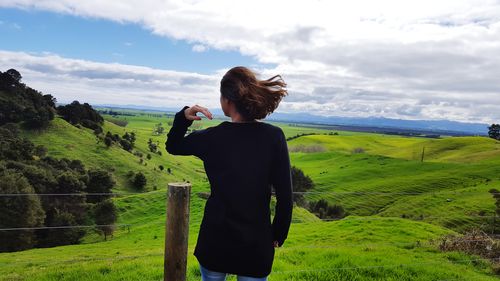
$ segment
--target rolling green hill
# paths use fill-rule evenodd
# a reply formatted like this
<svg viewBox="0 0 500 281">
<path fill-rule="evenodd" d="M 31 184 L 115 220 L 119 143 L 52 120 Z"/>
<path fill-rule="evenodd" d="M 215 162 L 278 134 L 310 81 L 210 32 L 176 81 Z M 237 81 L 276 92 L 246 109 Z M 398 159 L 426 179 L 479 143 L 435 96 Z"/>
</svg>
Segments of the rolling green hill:
<svg viewBox="0 0 500 281">
<path fill-rule="evenodd" d="M 490 231 L 494 213 L 494 201 L 488 191 L 498 186 L 500 178 L 499 154 L 500 142 L 482 137 L 468 137 L 432 139 L 374 135 L 362 136 L 347 136 L 313 135 L 291 140 L 288 147 L 300 146 L 323 145 L 329 150 L 322 153 L 292 153 L 291 158 L 294 163 L 312 177 L 316 185 L 315 191 L 332 192 L 331 194 L 307 194 L 309 200 L 326 199 L 333 203 L 340 203 L 350 214 L 361 215 L 378 215 L 396 217 L 406 217 L 431 222 L 459 231 L 463 231 L 474 226 Z M 426 156 L 424 161 L 410 159 L 413 151 L 422 146 L 426 147 Z M 363 153 L 354 153 L 359 147 Z"/>
<path fill-rule="evenodd" d="M 277 249 L 273 272 L 268 280 L 497 280 L 489 262 L 476 256 L 455 252 L 440 252 L 435 244 L 442 235 L 464 231 L 471 226 L 481 226 L 493 214 L 494 202 L 488 192 L 490 188 L 498 186 L 500 175 L 498 147 L 500 143 L 484 138 L 450 138 L 436 139 L 412 138 L 371 134 L 340 132 L 338 136 L 323 134 L 331 131 L 277 124 L 283 129 L 287 137 L 302 133 L 314 132 L 320 134 L 300 137 L 289 142 L 289 147 L 316 145 L 324 146 L 325 151 L 313 153 L 294 152 L 290 154 L 292 165 L 299 167 L 315 181 L 316 187 L 305 197 L 310 200 L 326 199 L 345 208 L 349 216 L 339 221 L 322 221 L 303 208 L 295 207 L 293 222 L 288 239 L 283 248 Z M 113 238 L 107 241 L 90 232 L 81 245 L 75 245 L 0 254 L 0 280 L 162 280 L 165 210 L 165 188 L 167 183 L 188 180 L 193 184 L 191 205 L 188 270 L 189 280 L 200 280 L 196 259 L 192 256 L 205 201 L 195 194 L 209 190 L 201 159 L 189 156 L 171 156 L 164 149 L 165 134 L 158 136 L 153 134 L 153 126 L 161 121 L 165 126 L 171 119 L 138 113 L 136 116 L 119 117 L 129 122 L 125 128 L 105 121 L 104 130 L 120 134 L 133 131 L 137 135 L 136 150 L 146 155 L 148 151 L 147 142 L 149 138 L 159 142 L 163 155 L 151 153 L 151 160 L 144 159 L 142 165 L 138 157 L 117 147 L 106 148 L 103 143 L 98 143 L 91 130 L 76 128 L 57 117 L 46 130 L 40 132 L 24 131 L 23 134 L 35 143 L 45 145 L 52 156 L 79 159 L 88 167 L 100 167 L 112 172 L 117 180 L 116 192 L 133 192 L 126 175 L 130 171 L 142 171 L 148 179 L 146 192 L 116 197 L 115 201 L 120 213 L 117 230 Z M 201 127 L 212 126 L 221 121 L 203 119 Z M 423 145 L 426 151 L 424 162 L 419 162 Z M 158 169 L 159 165 L 165 166 L 164 172 Z M 171 168 L 172 174 L 166 172 L 167 167 Z"/>
</svg>

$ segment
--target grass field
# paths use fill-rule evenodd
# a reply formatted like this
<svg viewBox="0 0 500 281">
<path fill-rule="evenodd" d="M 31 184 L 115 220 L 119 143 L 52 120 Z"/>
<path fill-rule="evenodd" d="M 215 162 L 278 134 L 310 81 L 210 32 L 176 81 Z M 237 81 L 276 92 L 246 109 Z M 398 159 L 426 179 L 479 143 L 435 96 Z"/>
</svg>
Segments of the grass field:
<svg viewBox="0 0 500 281">
<path fill-rule="evenodd" d="M 304 209 L 295 206 L 293 222 L 285 245 L 277 250 L 270 280 L 497 280 L 489 261 L 458 252 L 440 252 L 435 244 L 443 235 L 462 232 L 475 225 L 489 231 L 495 204 L 488 190 L 500 184 L 500 143 L 486 138 L 476 137 L 430 139 L 335 131 L 340 135 L 324 135 L 332 131 L 323 129 L 305 128 L 288 124 L 272 123 L 283 128 L 287 137 L 302 133 L 317 133 L 288 141 L 288 146 L 322 146 L 325 151 L 316 153 L 290 152 L 292 165 L 299 167 L 315 182 L 314 192 L 306 195 L 309 200 L 326 199 L 345 208 L 350 216 L 338 221 L 323 221 Z M 126 176 L 128 171 L 143 171 L 148 179 L 146 192 L 114 198 L 120 212 L 119 223 L 131 226 L 118 228 L 113 238 L 107 241 L 95 234 L 89 232 L 82 244 L 52 248 L 0 254 L 0 280 L 162 280 L 165 212 L 165 188 L 167 183 L 188 180 L 193 184 L 191 204 L 188 271 L 188 280 L 200 280 L 197 262 L 192 254 L 206 201 L 195 194 L 210 190 L 201 160 L 191 156 L 171 156 L 164 150 L 165 134 L 159 136 L 153 135 L 153 126 L 161 121 L 166 126 L 171 119 L 135 111 L 136 116 L 125 116 L 129 124 L 124 128 L 106 121 L 104 129 L 120 134 L 133 131 L 137 134 L 136 149 L 146 155 L 148 151 L 147 140 L 151 138 L 160 144 L 162 155 L 152 154 L 151 160 L 146 160 L 141 164 L 138 157 L 117 147 L 107 149 L 103 143 L 98 143 L 90 130 L 75 128 L 58 117 L 45 132 L 23 132 L 29 139 L 48 148 L 50 155 L 82 160 L 87 167 L 99 167 L 112 171 L 117 181 L 116 191 L 132 191 Z M 220 120 L 205 120 L 201 121 L 201 128 L 216 125 Z M 172 168 L 172 174 L 158 170 L 159 165 Z M 420 160 L 425 146 L 424 162 Z"/>
</svg>

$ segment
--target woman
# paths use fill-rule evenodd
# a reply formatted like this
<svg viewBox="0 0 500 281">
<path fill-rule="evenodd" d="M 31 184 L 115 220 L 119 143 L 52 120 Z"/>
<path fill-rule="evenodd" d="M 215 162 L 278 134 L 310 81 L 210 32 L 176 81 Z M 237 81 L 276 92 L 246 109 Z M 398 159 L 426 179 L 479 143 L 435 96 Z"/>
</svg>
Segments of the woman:
<svg viewBox="0 0 500 281">
<path fill-rule="evenodd" d="M 244 67 L 236 67 L 229 70 L 220 81 L 220 103 L 225 116 L 231 117 L 231 122 L 225 121 L 216 126 L 194 131 L 185 137 L 188 127 L 196 120 L 202 119 L 195 114 L 199 112 L 212 120 L 212 115 L 207 108 L 197 105 L 190 107 L 186 106 L 176 114 L 166 142 L 166 149 L 169 153 L 177 155 L 194 155 L 203 160 L 206 173 L 210 182 L 211 194 L 206 203 L 197 243 L 194 252 L 199 262 L 203 281 L 225 280 L 226 273 L 238 275 L 238 280 L 266 280 L 271 271 L 274 255 L 274 248 L 282 245 L 287 237 L 291 221 L 293 203 L 290 164 L 286 140 L 281 128 L 258 120 L 264 118 L 276 109 L 283 96 L 287 95 L 286 85 L 279 75 L 266 80 L 258 80 L 252 71 Z M 276 201 L 275 215 L 271 224 L 270 200 L 272 187 L 276 193 Z"/>
</svg>

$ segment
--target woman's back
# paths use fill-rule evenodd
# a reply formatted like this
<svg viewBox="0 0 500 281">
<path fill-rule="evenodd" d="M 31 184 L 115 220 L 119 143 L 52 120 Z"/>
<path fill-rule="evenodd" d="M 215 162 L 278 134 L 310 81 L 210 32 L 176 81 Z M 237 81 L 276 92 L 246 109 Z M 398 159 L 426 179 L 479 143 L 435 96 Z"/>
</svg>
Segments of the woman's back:
<svg viewBox="0 0 500 281">
<path fill-rule="evenodd" d="M 197 105 L 190 107 L 186 106 L 175 115 L 173 125 L 168 134 L 166 148 L 169 153 L 180 155 L 195 155 L 204 161 L 204 167 L 210 183 L 211 194 L 206 202 L 204 215 L 194 253 L 201 266 L 203 279 L 210 272 L 228 273 L 264 279 L 270 274 L 274 256 L 274 248 L 282 245 L 287 237 L 292 215 L 292 188 L 290 163 L 285 136 L 281 128 L 264 122 L 256 121 L 272 113 L 286 93 L 286 85 L 279 75 L 266 80 L 258 80 L 252 71 L 243 67 L 235 67 L 228 71 L 221 80 L 221 106 L 225 115 L 231 117 L 233 122 L 224 121 L 218 125 L 193 132 L 185 136 L 188 127 L 196 120 L 202 120 L 196 113 L 201 112 L 211 120 L 212 116 L 208 109 Z M 270 203 L 272 186 L 276 192 L 276 202 L 275 213 L 272 223 L 270 216 Z"/>
</svg>

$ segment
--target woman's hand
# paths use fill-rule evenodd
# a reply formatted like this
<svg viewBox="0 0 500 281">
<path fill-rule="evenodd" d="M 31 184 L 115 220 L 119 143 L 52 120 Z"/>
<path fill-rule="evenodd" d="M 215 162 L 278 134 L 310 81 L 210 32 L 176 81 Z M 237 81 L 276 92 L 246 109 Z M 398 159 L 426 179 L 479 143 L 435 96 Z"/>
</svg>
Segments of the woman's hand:
<svg viewBox="0 0 500 281">
<path fill-rule="evenodd" d="M 186 118 L 189 120 L 201 120 L 201 117 L 197 116 L 196 113 L 200 112 L 204 114 L 205 116 L 211 120 L 213 119 L 212 115 L 207 108 L 197 105 L 193 105 L 193 106 L 186 109 L 185 109 L 184 113 Z"/>
<path fill-rule="evenodd" d="M 273 245 L 276 249 L 277 247 L 278 249 L 279 245 L 278 241 L 273 241 Z"/>
</svg>

